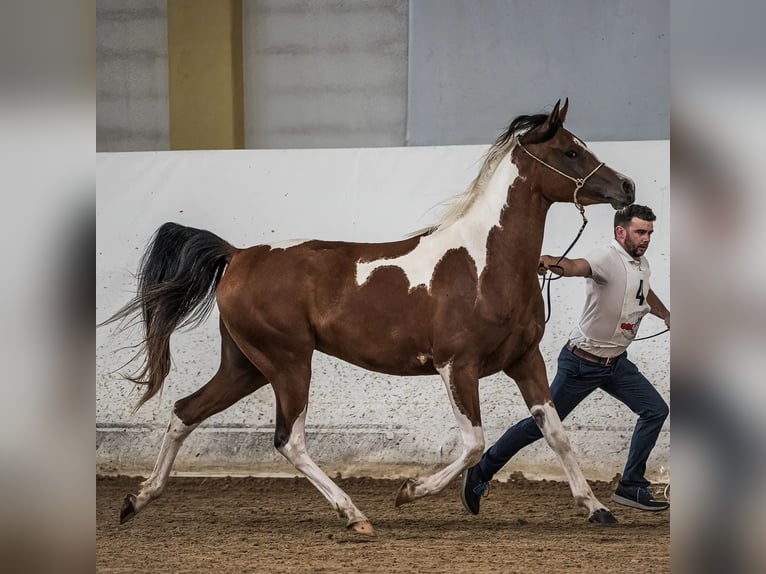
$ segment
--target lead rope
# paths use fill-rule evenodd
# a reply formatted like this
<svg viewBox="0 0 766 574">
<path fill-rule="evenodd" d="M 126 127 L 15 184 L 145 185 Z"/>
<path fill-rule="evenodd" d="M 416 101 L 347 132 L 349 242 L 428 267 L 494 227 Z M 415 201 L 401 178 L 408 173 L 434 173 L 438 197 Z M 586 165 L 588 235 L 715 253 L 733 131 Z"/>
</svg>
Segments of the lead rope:
<svg viewBox="0 0 766 574">
<path fill-rule="evenodd" d="M 551 282 L 560 279 L 563 275 L 554 276 L 553 272 L 548 271 L 543 277 L 542 280 L 541 291 L 546 288 L 546 283 L 547 281 L 546 298 L 547 313 L 546 311 L 545 325 L 550 320 L 551 312 Z M 565 257 L 574 246 L 581 236 L 588 222 L 588 221 L 584 214 L 584 208 L 580 204 L 576 203 L 582 218 L 582 224 L 575 238 L 570 244 L 563 254 L 558 258 L 555 264 L 549 266 L 549 270 L 552 267 L 557 267 L 563 271 L 563 268 L 559 264 L 561 260 Z"/>
<path fill-rule="evenodd" d="M 669 328 L 664 329 L 664 330 L 649 336 L 638 338 L 633 339 L 633 342 L 652 338 L 660 335 L 665 333 L 669 331 Z"/>
<path fill-rule="evenodd" d="M 561 171 L 542 160 L 530 152 L 519 142 L 516 144 L 525 152 L 536 161 L 560 175 L 573 182 L 575 186 L 573 197 L 573 203 L 578 210 L 582 219 L 582 224 L 575 238 L 564 252 L 557 260 L 555 264 L 549 266 L 549 268 L 556 267 L 563 270 L 559 263 L 569 252 L 580 238 L 588 222 L 583 205 L 579 203 L 577 195 L 580 189 L 584 186 L 588 179 L 596 173 L 604 164 L 603 162 L 598 164 L 585 178 L 575 178 Z M 563 275 L 554 276 L 551 271 L 543 275 L 541 291 L 547 287 L 546 295 L 547 303 L 547 309 L 545 321 L 546 325 L 550 319 L 551 313 L 551 281 L 560 279 Z"/>
</svg>

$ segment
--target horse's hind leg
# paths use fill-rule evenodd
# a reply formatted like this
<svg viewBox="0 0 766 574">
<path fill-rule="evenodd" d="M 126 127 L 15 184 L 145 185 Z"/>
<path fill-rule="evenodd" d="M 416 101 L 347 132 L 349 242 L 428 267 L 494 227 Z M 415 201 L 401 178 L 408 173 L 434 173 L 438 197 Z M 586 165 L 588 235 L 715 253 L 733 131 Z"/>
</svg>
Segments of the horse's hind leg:
<svg viewBox="0 0 766 574">
<path fill-rule="evenodd" d="M 125 498 L 120 513 L 120 523 L 124 523 L 132 518 L 152 501 L 160 496 L 164 488 L 174 460 L 184 440 L 197 425 L 185 425 L 177 415 L 173 412 L 166 432 L 163 438 L 159 454 L 153 470 L 149 477 L 140 484 L 138 494 L 128 494 Z"/>
<path fill-rule="evenodd" d="M 164 489 L 176 456 L 184 440 L 203 420 L 225 409 L 267 383 L 266 379 L 246 358 L 236 346 L 222 325 L 221 329 L 222 341 L 222 358 L 219 370 L 207 384 L 194 393 L 176 402 L 171 415 L 171 419 L 163 440 L 155 466 L 150 476 L 141 485 L 137 495 L 130 494 L 126 496 L 120 514 L 120 523 L 126 522 L 155 499 L 159 497 Z"/>
<path fill-rule="evenodd" d="M 557 412 L 552 402 L 543 358 L 537 347 L 534 351 L 505 370 L 505 372 L 515 380 L 530 411 L 548 444 L 557 455 L 567 478 L 573 495 L 578 505 L 589 511 L 589 521 L 608 524 L 617 522 L 616 518 L 595 496 L 587 482 L 572 452 L 570 443 Z"/>
<path fill-rule="evenodd" d="M 311 363 L 309 359 L 302 367 L 293 362 L 288 370 L 270 378 L 275 393 L 277 412 L 276 416 L 275 443 L 277 450 L 319 490 L 341 517 L 346 519 L 348 528 L 360 534 L 374 535 L 373 527 L 365 516 L 353 503 L 349 496 L 329 478 L 310 457 L 306 449 L 305 440 L 305 425 L 308 401 Z"/>
</svg>

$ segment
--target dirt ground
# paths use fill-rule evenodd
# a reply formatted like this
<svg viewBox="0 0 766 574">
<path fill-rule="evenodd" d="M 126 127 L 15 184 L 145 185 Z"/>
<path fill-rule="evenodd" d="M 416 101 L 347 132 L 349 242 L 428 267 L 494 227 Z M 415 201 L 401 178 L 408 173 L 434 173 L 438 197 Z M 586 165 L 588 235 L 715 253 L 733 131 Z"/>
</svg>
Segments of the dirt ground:
<svg viewBox="0 0 766 574">
<path fill-rule="evenodd" d="M 393 500 L 400 481 L 364 479 L 338 479 L 339 484 L 373 523 L 377 534 L 371 539 L 349 533 L 322 496 L 303 478 L 172 478 L 163 496 L 123 526 L 117 518 L 124 495 L 135 491 L 140 478 L 98 478 L 96 494 L 96 571 L 105 572 L 197 573 L 202 572 L 269 572 L 292 573 L 325 572 L 392 573 L 432 572 L 557 573 L 670 573 L 670 512 L 649 513 L 618 506 L 609 500 L 610 491 L 608 483 L 591 483 L 595 493 L 617 516 L 620 524 L 608 526 L 588 524 L 585 515 L 574 505 L 567 483 L 525 480 L 522 476 L 505 483 L 494 482 L 479 516 L 469 515 L 460 504 L 457 481 L 438 494 L 395 509 Z"/>
</svg>

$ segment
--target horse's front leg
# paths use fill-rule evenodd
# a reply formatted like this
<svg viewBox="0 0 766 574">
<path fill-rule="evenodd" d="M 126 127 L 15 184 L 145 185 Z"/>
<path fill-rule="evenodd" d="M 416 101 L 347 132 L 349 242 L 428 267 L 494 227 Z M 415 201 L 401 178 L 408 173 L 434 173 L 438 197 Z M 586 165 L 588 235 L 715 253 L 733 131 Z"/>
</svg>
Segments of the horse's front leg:
<svg viewBox="0 0 766 574">
<path fill-rule="evenodd" d="M 601 523 L 613 523 L 617 521 L 610 511 L 596 498 L 585 478 L 573 454 L 569 440 L 551 398 L 544 361 L 538 347 L 504 370 L 507 374 L 514 379 L 534 419 L 548 444 L 556 454 L 562 466 L 577 504 L 589 512 L 589 521 Z"/>
<path fill-rule="evenodd" d="M 452 360 L 437 369 L 444 382 L 463 441 L 464 448 L 460 457 L 452 463 L 437 473 L 421 479 L 407 479 L 402 485 L 397 493 L 395 502 L 396 506 L 413 501 L 418 498 L 441 491 L 446 486 L 465 469 L 475 464 L 480 460 L 484 447 L 484 435 L 481 423 L 478 384 L 478 369 L 465 365 L 456 365 Z"/>
</svg>

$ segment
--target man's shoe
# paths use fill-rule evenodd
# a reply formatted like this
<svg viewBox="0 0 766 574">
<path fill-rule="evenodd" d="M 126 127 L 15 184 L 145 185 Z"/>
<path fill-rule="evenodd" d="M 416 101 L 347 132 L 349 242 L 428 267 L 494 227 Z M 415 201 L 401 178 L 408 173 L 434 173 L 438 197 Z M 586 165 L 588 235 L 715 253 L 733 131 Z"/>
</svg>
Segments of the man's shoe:
<svg viewBox="0 0 766 574">
<path fill-rule="evenodd" d="M 668 509 L 670 505 L 668 502 L 656 500 L 648 487 L 625 486 L 620 482 L 612 496 L 612 500 L 619 504 L 646 511 L 662 511 Z"/>
<path fill-rule="evenodd" d="M 473 466 L 463 472 L 463 482 L 461 492 L 461 499 L 464 506 L 471 514 L 478 515 L 480 508 L 480 499 L 487 496 L 489 489 L 489 482 L 485 481 L 481 478 L 481 474 L 477 466 Z"/>
</svg>

